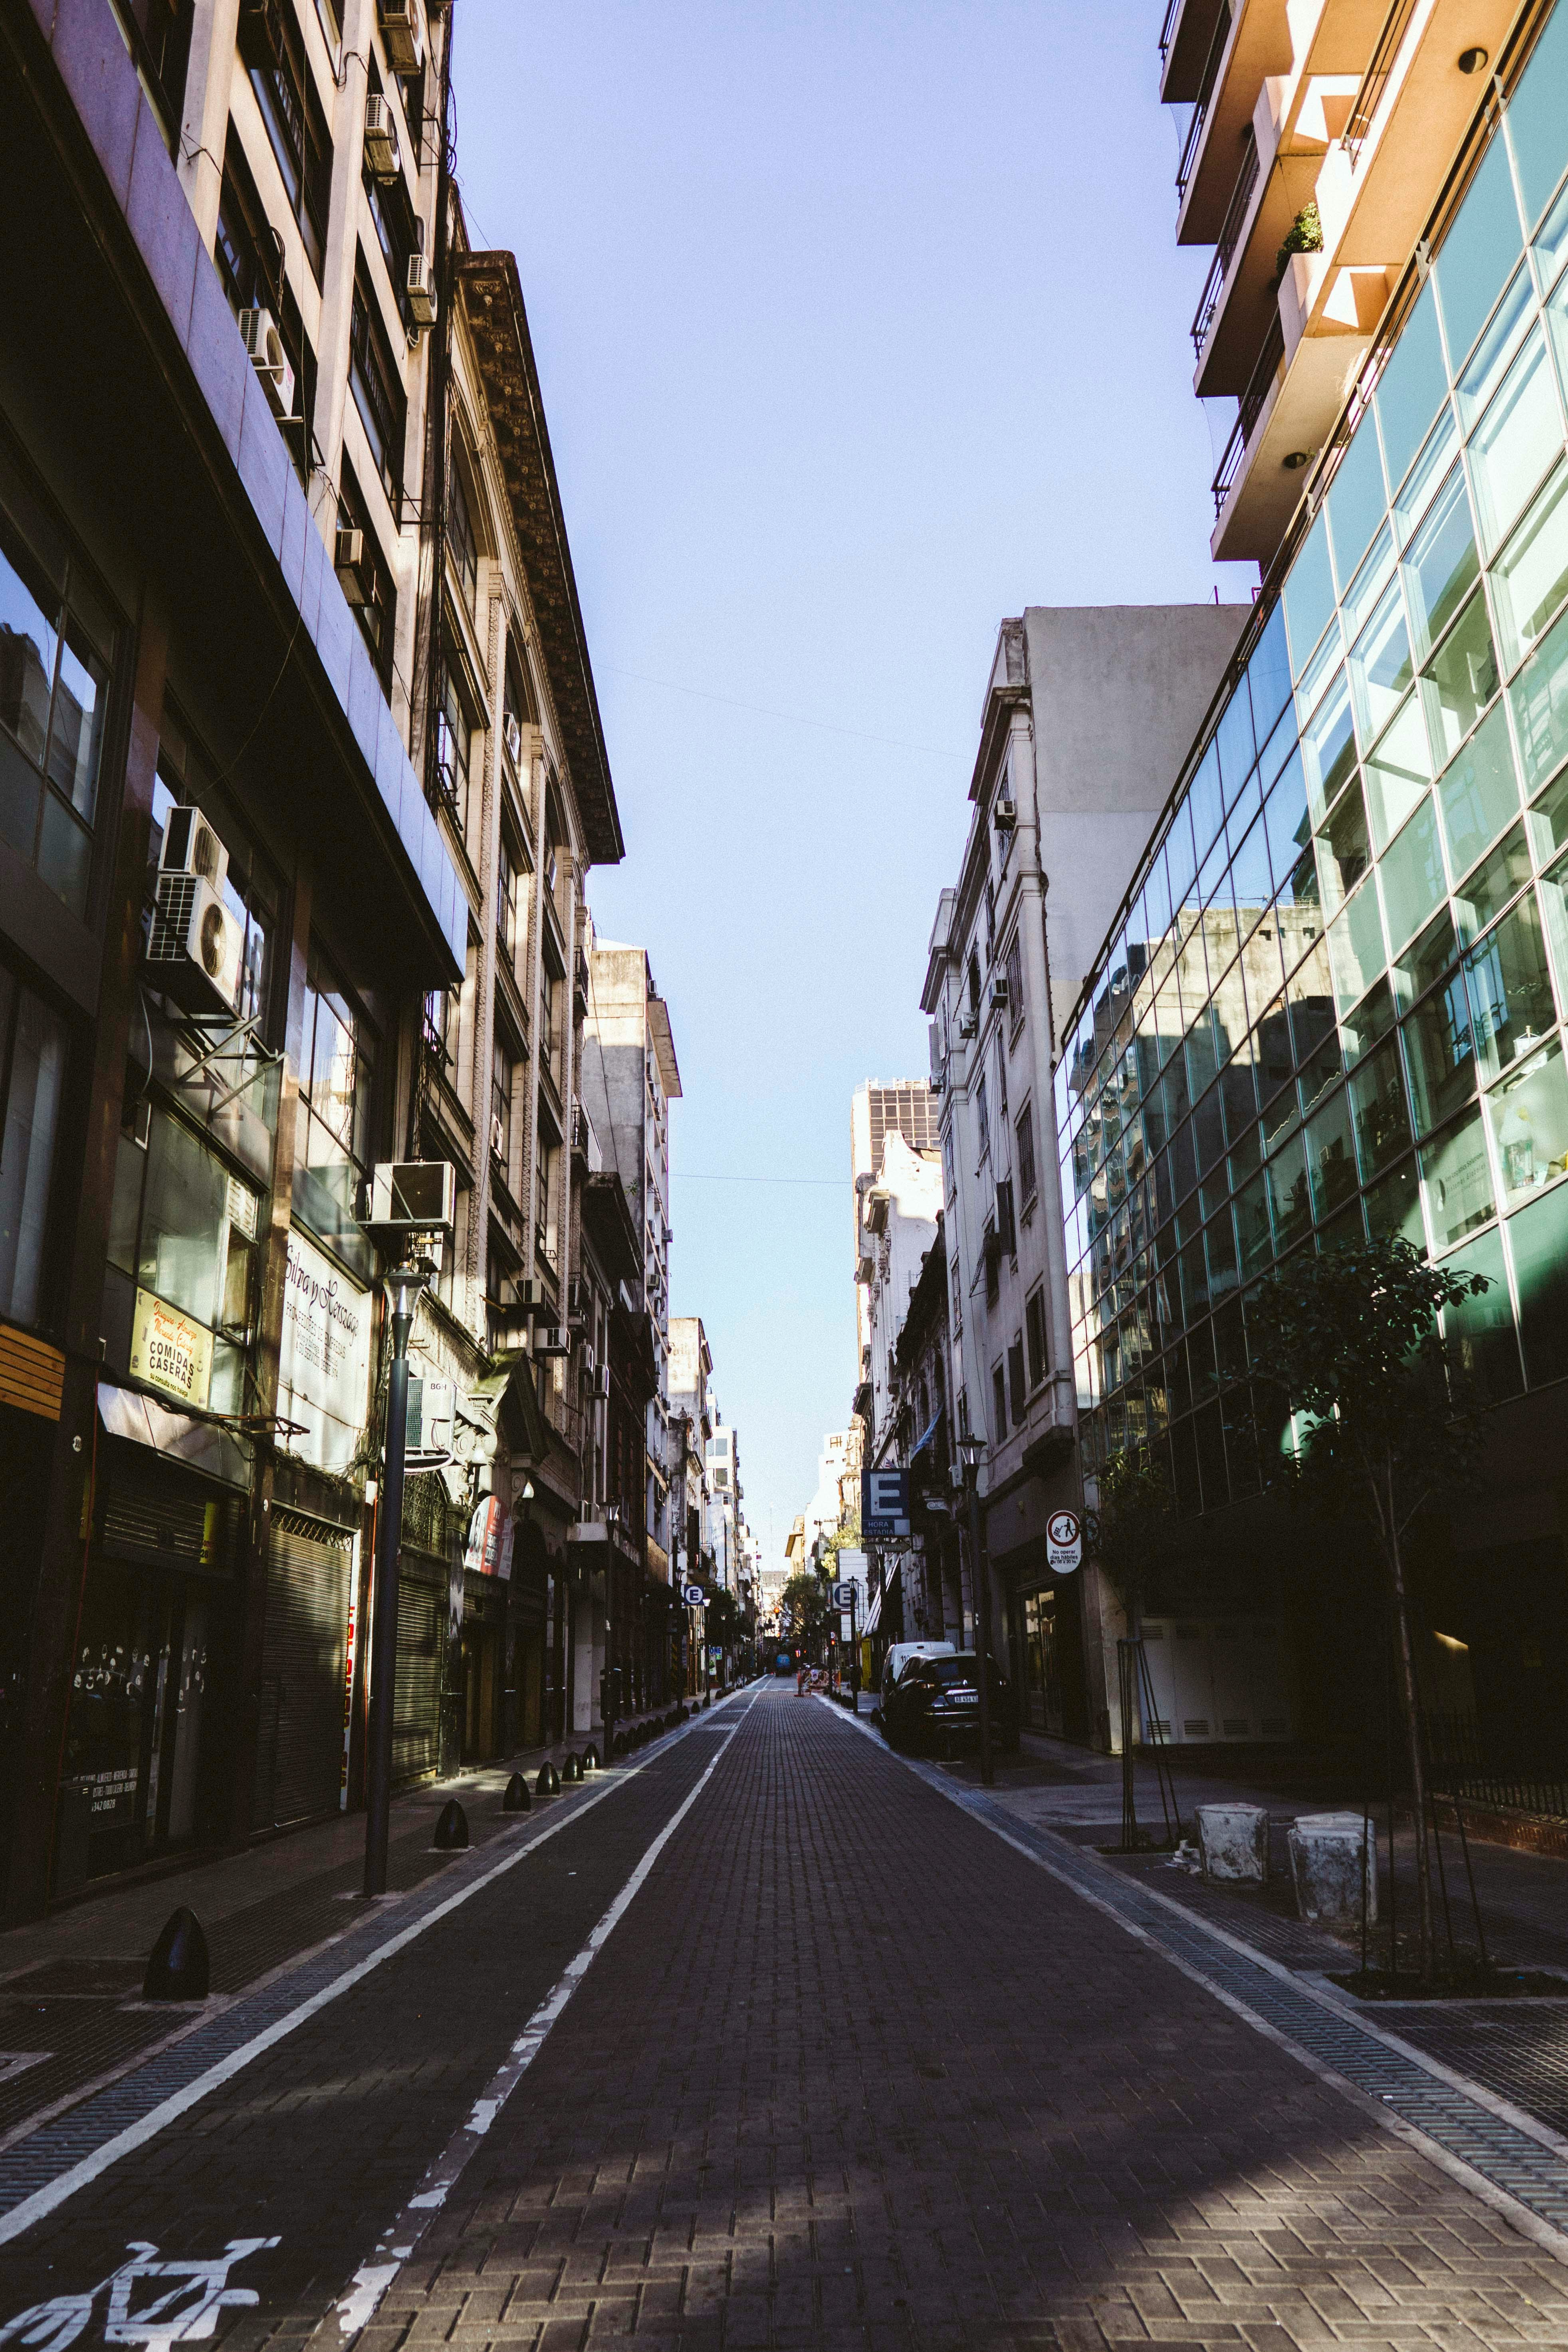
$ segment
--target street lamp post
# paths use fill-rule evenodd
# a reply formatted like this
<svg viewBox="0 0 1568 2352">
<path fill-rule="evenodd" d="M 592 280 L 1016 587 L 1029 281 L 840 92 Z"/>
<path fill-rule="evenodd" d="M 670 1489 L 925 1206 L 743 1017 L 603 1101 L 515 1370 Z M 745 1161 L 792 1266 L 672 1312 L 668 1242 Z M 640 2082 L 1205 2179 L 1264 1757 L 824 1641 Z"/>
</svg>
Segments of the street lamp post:
<svg viewBox="0 0 1568 2352">
<path fill-rule="evenodd" d="M 958 1446 L 963 1457 L 964 1484 L 967 1498 L 972 1570 L 975 1599 L 979 1663 L 979 1732 L 981 1780 L 985 1787 L 994 1786 L 994 1775 L 991 1735 L 989 1678 L 991 1643 L 991 1616 L 989 1580 L 982 1557 L 977 1469 L 984 1449 L 984 1439 L 976 1432 L 968 1432 L 958 1438 Z"/>
<path fill-rule="evenodd" d="M 364 1892 L 368 1897 L 384 1894 L 386 1888 L 395 1705 L 398 1586 L 408 1391 L 408 1347 L 418 1296 L 431 1269 L 426 1262 L 403 1263 L 385 1277 L 393 1344 L 388 1389 L 384 1464 L 376 1554 L 372 1651 L 372 1691 L 368 1733 Z"/>
</svg>

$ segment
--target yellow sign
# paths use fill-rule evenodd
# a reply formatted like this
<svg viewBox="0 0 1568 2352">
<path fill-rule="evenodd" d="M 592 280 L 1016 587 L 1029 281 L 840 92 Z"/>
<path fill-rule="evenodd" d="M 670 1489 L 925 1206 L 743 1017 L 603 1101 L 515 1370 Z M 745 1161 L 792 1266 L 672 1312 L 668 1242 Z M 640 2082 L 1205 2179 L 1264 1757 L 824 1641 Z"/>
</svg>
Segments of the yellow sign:
<svg viewBox="0 0 1568 2352">
<path fill-rule="evenodd" d="M 188 1404 L 205 1406 L 209 1392 L 212 1349 L 211 1335 L 206 1328 L 150 1293 L 137 1289 L 132 1328 L 130 1369 L 132 1374 Z"/>
</svg>

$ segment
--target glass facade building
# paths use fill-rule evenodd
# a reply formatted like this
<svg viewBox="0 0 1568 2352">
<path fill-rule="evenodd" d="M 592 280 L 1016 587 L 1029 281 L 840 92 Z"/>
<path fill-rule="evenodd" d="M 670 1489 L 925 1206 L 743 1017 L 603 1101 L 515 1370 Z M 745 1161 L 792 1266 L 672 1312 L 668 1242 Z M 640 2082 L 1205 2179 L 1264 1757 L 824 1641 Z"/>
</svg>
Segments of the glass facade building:
<svg viewBox="0 0 1568 2352">
<path fill-rule="evenodd" d="M 1491 1280 L 1454 1335 L 1488 1398 L 1499 1402 L 1568 1374 L 1568 0 L 1552 14 L 1505 104 L 1490 97 L 1485 144 L 1369 392 L 1370 366 L 1316 513 L 1259 608 L 1246 665 L 1139 867 L 1127 917 L 1096 971 L 1058 1066 L 1055 1098 L 1085 1470 L 1126 1444 L 1167 1445 L 1179 1509 L 1193 1514 L 1258 1489 L 1286 1406 L 1248 1343 L 1248 1297 L 1290 1250 L 1394 1233 Z"/>
</svg>

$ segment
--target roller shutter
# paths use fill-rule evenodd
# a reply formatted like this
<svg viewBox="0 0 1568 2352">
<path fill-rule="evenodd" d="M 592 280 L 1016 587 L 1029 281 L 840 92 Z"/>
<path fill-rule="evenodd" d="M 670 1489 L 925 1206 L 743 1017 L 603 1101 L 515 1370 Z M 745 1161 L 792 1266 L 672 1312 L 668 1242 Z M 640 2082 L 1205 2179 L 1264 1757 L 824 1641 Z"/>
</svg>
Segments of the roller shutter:
<svg viewBox="0 0 1568 2352">
<path fill-rule="evenodd" d="M 352 1552 L 349 1533 L 287 1511 L 275 1511 L 271 1517 L 263 1650 L 261 1723 L 258 1761 L 258 1825 L 279 1824 L 333 1811 L 339 1804 L 343 1729 L 343 1690 Z"/>
<path fill-rule="evenodd" d="M 407 1783 L 434 1774 L 437 1767 L 442 1651 L 447 1608 L 447 1571 L 438 1559 L 420 1556 L 405 1545 L 400 1559 L 393 1748 L 394 1782 Z"/>
</svg>

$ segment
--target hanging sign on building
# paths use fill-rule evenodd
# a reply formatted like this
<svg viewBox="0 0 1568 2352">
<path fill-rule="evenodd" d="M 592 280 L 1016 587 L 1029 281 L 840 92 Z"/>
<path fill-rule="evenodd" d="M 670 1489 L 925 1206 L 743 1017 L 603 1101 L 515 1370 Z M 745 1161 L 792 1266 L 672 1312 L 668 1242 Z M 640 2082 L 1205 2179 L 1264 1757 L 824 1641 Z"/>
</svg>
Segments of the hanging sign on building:
<svg viewBox="0 0 1568 2352">
<path fill-rule="evenodd" d="M 185 1403 L 204 1408 L 208 1402 L 213 1340 L 206 1327 L 140 1287 L 136 1292 L 130 1360 L 131 1373 Z"/>
<path fill-rule="evenodd" d="M 1076 1512 L 1063 1508 L 1052 1513 L 1047 1524 L 1047 1565 L 1054 1573 L 1070 1573 L 1081 1565 L 1083 1543 L 1081 1524 Z"/>
<path fill-rule="evenodd" d="M 907 1471 L 900 1470 L 870 1470 L 863 1473 L 861 1534 L 868 1540 L 887 1540 L 910 1535 L 910 1528 Z"/>
<path fill-rule="evenodd" d="M 464 1573 L 495 1577 L 502 1572 L 500 1567 L 503 1525 L 501 1507 L 497 1497 L 491 1495 L 480 1498 L 470 1518 L 464 1560 Z M 510 1547 L 506 1571 L 510 1574 Z"/>
<path fill-rule="evenodd" d="M 353 1464 L 366 1422 L 373 1299 L 298 1230 L 289 1230 L 288 1263 L 279 1359 L 279 1412 L 286 1421 L 303 1425 L 284 1438 L 285 1449 L 325 1470 L 345 1472 Z"/>
</svg>

